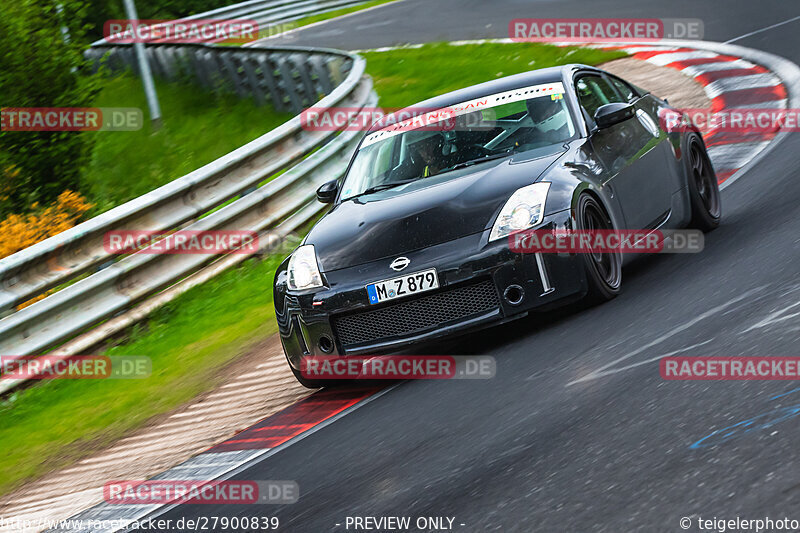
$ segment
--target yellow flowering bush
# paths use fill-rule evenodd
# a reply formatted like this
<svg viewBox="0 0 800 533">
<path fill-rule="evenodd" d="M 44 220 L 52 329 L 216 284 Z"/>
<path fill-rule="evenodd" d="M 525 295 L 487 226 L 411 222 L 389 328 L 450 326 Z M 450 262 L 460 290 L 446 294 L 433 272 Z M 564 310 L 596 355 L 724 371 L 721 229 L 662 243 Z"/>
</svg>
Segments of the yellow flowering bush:
<svg viewBox="0 0 800 533">
<path fill-rule="evenodd" d="M 0 259 L 16 252 L 75 226 L 81 218 L 92 206 L 80 194 L 70 191 L 63 191 L 52 205 L 42 208 L 36 204 L 32 204 L 32 212 L 25 215 L 10 214 L 0 222 Z"/>
</svg>

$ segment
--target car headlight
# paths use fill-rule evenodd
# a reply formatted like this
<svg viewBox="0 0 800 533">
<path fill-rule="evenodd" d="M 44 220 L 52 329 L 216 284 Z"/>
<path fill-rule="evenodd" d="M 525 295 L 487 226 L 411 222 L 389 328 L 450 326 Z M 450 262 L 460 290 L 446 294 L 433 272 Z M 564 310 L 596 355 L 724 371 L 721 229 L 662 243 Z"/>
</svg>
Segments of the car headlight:
<svg viewBox="0 0 800 533">
<path fill-rule="evenodd" d="M 319 271 L 314 246 L 312 245 L 302 245 L 291 255 L 288 265 L 288 288 L 291 290 L 301 290 L 315 288 L 323 286 L 321 275 Z"/>
<path fill-rule="evenodd" d="M 540 223 L 543 217 L 546 198 L 551 184 L 544 181 L 520 188 L 513 193 L 500 212 L 490 234 L 489 241 L 493 241 L 507 236 L 512 233 L 530 228 Z"/>
</svg>

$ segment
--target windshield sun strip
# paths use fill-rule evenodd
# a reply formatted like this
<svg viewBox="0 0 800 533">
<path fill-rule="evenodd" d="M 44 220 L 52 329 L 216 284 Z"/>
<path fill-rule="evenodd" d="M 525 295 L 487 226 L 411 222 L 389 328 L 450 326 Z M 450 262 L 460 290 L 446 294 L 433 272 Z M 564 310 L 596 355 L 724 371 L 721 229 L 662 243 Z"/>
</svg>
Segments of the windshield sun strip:
<svg viewBox="0 0 800 533">
<path fill-rule="evenodd" d="M 534 98 L 565 93 L 562 82 L 554 82 L 519 88 L 478 98 L 436 110 L 393 124 L 366 136 L 359 149 L 363 149 L 382 140 L 387 139 L 406 132 L 426 127 L 441 121 L 477 111 L 494 107 L 499 105 L 528 100 Z"/>
</svg>

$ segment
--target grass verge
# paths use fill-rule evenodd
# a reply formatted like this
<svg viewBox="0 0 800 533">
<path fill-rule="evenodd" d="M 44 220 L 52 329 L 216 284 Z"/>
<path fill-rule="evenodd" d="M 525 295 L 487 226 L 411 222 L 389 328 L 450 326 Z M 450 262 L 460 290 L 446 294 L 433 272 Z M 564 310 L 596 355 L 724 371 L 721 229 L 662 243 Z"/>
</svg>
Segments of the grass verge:
<svg viewBox="0 0 800 533">
<path fill-rule="evenodd" d="M 483 82 L 536 69 L 573 63 L 595 65 L 625 56 L 624 52 L 575 47 L 561 47 L 538 43 L 492 43 L 457 45 L 445 43 L 435 43 L 416 48 L 403 48 L 382 52 L 367 52 L 362 54 L 367 61 L 367 71 L 373 77 L 376 91 L 380 98 L 380 105 L 387 107 L 400 107 L 413 104 L 425 99 Z"/>
<path fill-rule="evenodd" d="M 213 93 L 199 90 L 194 86 L 156 81 L 156 88 L 162 112 L 162 126 L 157 132 L 151 129 L 147 115 L 147 106 L 140 80 L 129 74 L 109 78 L 94 107 L 138 107 L 145 112 L 145 126 L 139 131 L 106 131 L 96 132 L 97 137 L 91 160 L 81 177 L 81 192 L 96 206 L 91 214 L 97 214 L 137 197 L 188 173 L 216 159 L 273 129 L 291 118 L 291 113 L 278 113 L 271 106 L 258 107 L 251 99 L 241 99 L 232 94 Z"/>
<path fill-rule="evenodd" d="M 250 344 L 271 334 L 276 330 L 271 295 L 271 283 L 278 259 L 273 257 L 261 262 L 251 261 L 185 293 L 150 317 L 144 327 L 135 328 L 125 342 L 107 351 L 107 355 L 146 355 L 153 359 L 153 375 L 145 380 L 75 381 L 45 382 L 38 386 L 21 392 L 0 406 L 0 448 L 6 451 L 5 460 L 0 463 L 0 495 L 25 481 L 76 461 L 146 423 L 152 417 L 170 411 L 216 385 L 214 377 L 220 368 L 245 351 Z M 368 72 L 373 76 L 383 106 L 402 106 L 464 86 L 536 68 L 575 62 L 594 64 L 620 57 L 620 53 L 575 49 L 528 43 L 457 46 L 434 44 L 419 48 L 367 54 Z"/>
</svg>

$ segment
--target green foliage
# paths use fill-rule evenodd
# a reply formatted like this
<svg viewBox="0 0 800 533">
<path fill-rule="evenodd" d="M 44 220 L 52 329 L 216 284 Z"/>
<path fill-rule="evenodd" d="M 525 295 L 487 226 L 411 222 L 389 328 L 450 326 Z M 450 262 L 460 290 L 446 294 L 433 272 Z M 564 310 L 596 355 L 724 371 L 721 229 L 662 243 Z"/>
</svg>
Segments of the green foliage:
<svg viewBox="0 0 800 533">
<path fill-rule="evenodd" d="M 90 73 L 87 62 L 82 56 L 85 27 L 77 22 L 85 15 L 86 5 L 76 0 L 18 0 L 5 3 L 0 21 L 0 107 L 89 107 L 99 90 L 99 77 Z M 34 202 L 51 203 L 66 189 L 77 190 L 81 169 L 88 159 L 92 146 L 92 134 L 88 132 L 19 132 L 1 131 L 0 136 L 0 179 L 4 180 L 3 189 L 10 189 L 0 196 L 0 216 L 12 212 L 26 212 Z M 7 171 L 12 165 L 20 172 L 12 182 Z M 69 37 L 62 36 L 62 27 L 67 29 Z"/>
</svg>

